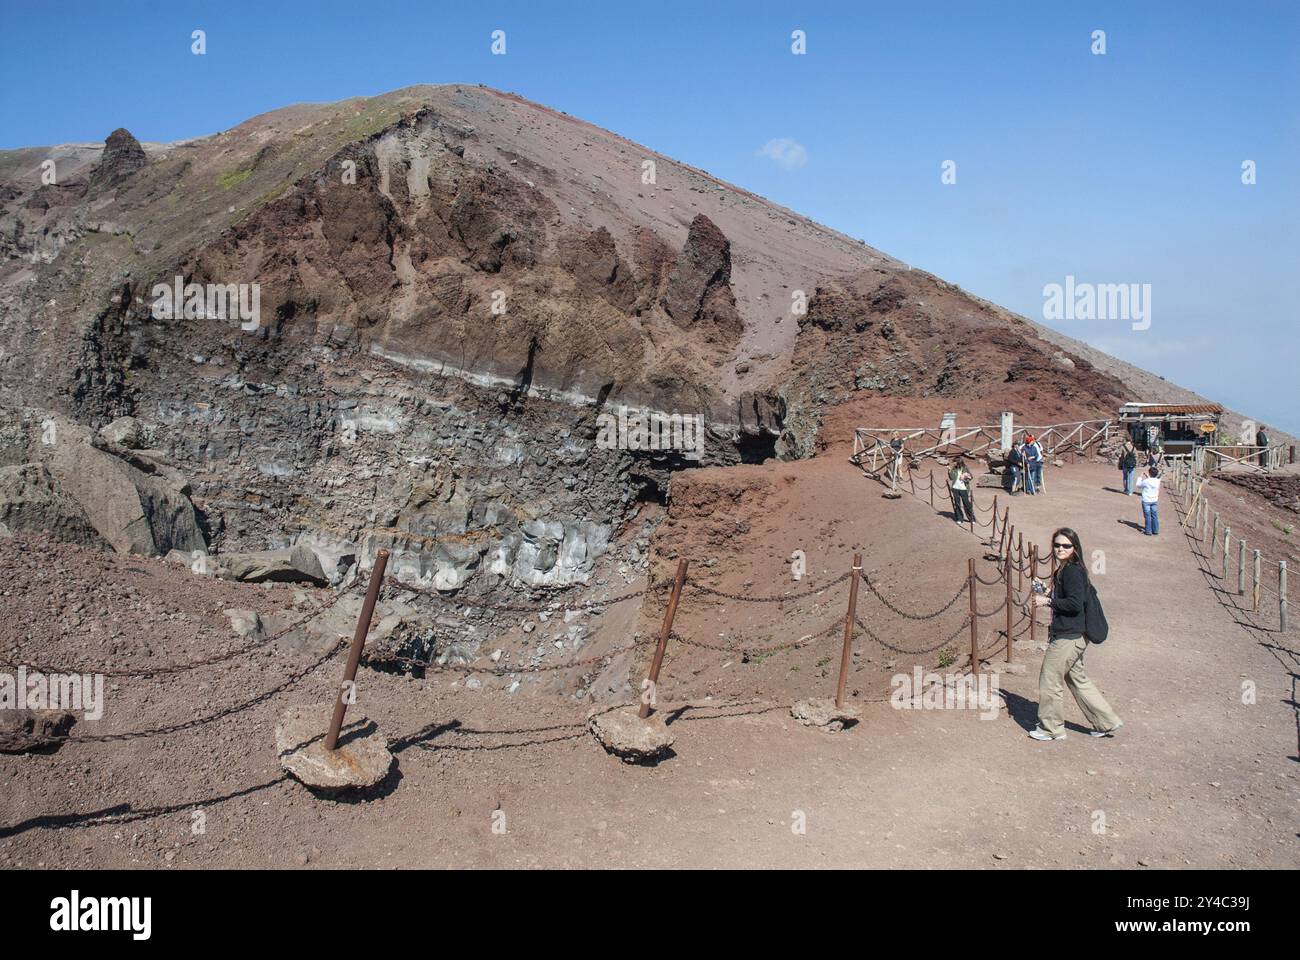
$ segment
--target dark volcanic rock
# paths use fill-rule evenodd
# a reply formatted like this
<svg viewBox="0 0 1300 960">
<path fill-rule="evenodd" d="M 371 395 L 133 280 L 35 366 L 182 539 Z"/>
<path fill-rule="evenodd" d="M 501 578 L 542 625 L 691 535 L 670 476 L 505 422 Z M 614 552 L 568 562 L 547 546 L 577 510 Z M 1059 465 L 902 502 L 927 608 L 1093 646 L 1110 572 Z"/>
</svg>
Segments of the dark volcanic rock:
<svg viewBox="0 0 1300 960">
<path fill-rule="evenodd" d="M 779 397 L 771 394 L 746 392 L 741 394 L 738 411 L 741 431 L 748 435 L 759 435 L 765 433 L 776 436 L 781 433 L 785 412 L 785 402 Z"/>
<path fill-rule="evenodd" d="M 699 214 L 692 220 L 687 241 L 678 257 L 661 304 L 675 323 L 685 328 L 708 321 L 729 334 L 739 334 L 742 324 L 735 305 L 735 299 L 730 286 L 731 268 L 730 243 L 718 227 L 706 216 Z"/>
<path fill-rule="evenodd" d="M 585 236 L 565 241 L 561 246 L 563 265 L 573 273 L 576 286 L 585 295 L 601 297 L 619 310 L 630 311 L 636 298 L 636 289 L 631 270 L 618 254 L 613 237 L 604 226 Z"/>
<path fill-rule="evenodd" d="M 75 713 L 57 710 L 20 708 L 0 710 L 0 753 L 24 753 L 56 747 L 62 742 L 57 738 L 65 737 L 77 720 Z"/>
<path fill-rule="evenodd" d="M 147 162 L 146 155 L 141 145 L 131 133 L 124 128 L 118 128 L 109 135 L 105 142 L 105 147 L 101 160 L 92 173 L 91 178 L 92 184 L 96 186 L 108 186 L 116 183 L 143 167 Z"/>
</svg>

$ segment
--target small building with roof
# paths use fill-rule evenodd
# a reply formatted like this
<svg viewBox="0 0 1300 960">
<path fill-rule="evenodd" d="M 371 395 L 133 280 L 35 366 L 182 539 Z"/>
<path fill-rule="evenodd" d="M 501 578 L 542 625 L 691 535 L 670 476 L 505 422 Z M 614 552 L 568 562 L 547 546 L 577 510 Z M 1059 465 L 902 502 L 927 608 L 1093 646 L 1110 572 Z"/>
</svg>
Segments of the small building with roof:
<svg viewBox="0 0 1300 960">
<path fill-rule="evenodd" d="M 1146 451 L 1157 438 L 1167 455 L 1191 455 L 1197 446 L 1213 444 L 1224 409 L 1218 404 L 1207 402 L 1174 404 L 1162 403 L 1128 402 L 1120 408 L 1118 418 L 1120 425 L 1128 429 L 1137 447 Z"/>
</svg>

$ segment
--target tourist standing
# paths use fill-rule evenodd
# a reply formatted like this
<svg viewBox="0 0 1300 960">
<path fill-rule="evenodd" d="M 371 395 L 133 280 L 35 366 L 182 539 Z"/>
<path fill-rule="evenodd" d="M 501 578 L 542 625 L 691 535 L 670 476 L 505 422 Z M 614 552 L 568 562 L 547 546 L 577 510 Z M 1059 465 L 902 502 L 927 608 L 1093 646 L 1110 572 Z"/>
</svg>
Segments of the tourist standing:
<svg viewBox="0 0 1300 960">
<path fill-rule="evenodd" d="M 1261 424 L 1257 431 L 1255 438 L 1255 445 L 1261 448 L 1258 453 L 1258 462 L 1261 467 L 1267 467 L 1267 458 L 1269 439 L 1265 431 L 1265 427 Z"/>
<path fill-rule="evenodd" d="M 1144 534 L 1153 536 L 1159 534 L 1158 501 L 1160 485 L 1160 472 L 1157 467 L 1153 466 L 1148 469 L 1148 475 L 1139 479 L 1136 484 L 1137 490 L 1140 494 L 1144 520 Z"/>
<path fill-rule="evenodd" d="M 1018 490 L 1024 459 L 1021 442 L 1015 441 L 1006 458 L 1011 480 L 1010 495 L 1018 495 Z"/>
<path fill-rule="evenodd" d="M 1043 482 L 1042 477 L 1045 452 L 1041 443 L 1035 436 L 1031 435 L 1026 437 L 1025 449 L 1026 467 L 1029 479 L 1026 485 L 1027 492 L 1034 494 L 1043 492 Z"/>
<path fill-rule="evenodd" d="M 1123 486 L 1123 492 L 1127 495 L 1131 495 L 1134 491 L 1133 487 L 1134 477 L 1137 465 L 1137 456 L 1136 449 L 1131 440 L 1126 440 L 1119 456 L 1119 468 L 1122 474 Z"/>
<path fill-rule="evenodd" d="M 1110 737 L 1122 724 L 1100 691 L 1085 674 L 1082 658 L 1089 645 L 1087 634 L 1087 612 L 1091 586 L 1082 559 L 1082 549 L 1077 533 L 1068 528 L 1060 528 L 1053 534 L 1051 543 L 1057 565 L 1049 594 L 1039 579 L 1034 579 L 1035 594 L 1031 601 L 1034 607 L 1051 606 L 1052 620 L 1048 632 L 1048 648 L 1040 671 L 1039 686 L 1038 726 L 1028 735 L 1037 740 L 1062 740 L 1066 737 L 1063 714 L 1063 686 L 1068 688 L 1092 729 L 1090 735 L 1096 737 Z"/>
<path fill-rule="evenodd" d="M 965 521 L 974 522 L 975 518 L 972 505 L 970 485 L 973 481 L 973 476 L 967 467 L 963 458 L 958 456 L 948 474 L 949 485 L 954 511 L 955 521 L 960 524 Z"/>
</svg>

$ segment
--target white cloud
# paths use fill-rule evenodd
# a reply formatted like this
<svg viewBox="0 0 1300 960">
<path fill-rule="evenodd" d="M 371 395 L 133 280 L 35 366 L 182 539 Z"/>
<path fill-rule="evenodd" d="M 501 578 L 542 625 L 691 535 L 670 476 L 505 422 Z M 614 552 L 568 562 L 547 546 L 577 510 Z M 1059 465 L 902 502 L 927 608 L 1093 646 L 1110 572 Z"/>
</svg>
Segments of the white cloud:
<svg viewBox="0 0 1300 960">
<path fill-rule="evenodd" d="M 757 153 L 758 156 L 767 156 L 786 169 L 791 170 L 797 169 L 807 165 L 808 155 L 806 148 L 789 138 L 777 138 L 769 140 Z"/>
</svg>

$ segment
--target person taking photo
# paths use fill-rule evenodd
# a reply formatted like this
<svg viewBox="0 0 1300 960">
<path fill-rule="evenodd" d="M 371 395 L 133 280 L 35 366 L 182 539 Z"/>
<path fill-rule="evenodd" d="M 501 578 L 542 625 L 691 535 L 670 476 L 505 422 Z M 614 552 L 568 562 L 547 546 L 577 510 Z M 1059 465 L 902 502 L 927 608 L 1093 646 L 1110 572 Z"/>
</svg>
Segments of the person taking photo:
<svg viewBox="0 0 1300 960">
<path fill-rule="evenodd" d="M 1051 607 L 1052 618 L 1048 633 L 1049 640 L 1039 677 L 1038 725 L 1028 735 L 1039 741 L 1063 740 L 1066 736 L 1063 714 L 1063 692 L 1068 688 L 1091 727 L 1090 736 L 1110 737 L 1123 723 L 1084 671 L 1083 658 L 1089 644 L 1086 632 L 1086 614 L 1091 586 L 1082 559 L 1082 547 L 1077 533 L 1068 527 L 1055 530 L 1051 541 L 1057 568 L 1049 592 L 1036 576 L 1033 580 L 1032 612 L 1043 606 Z"/>
</svg>

